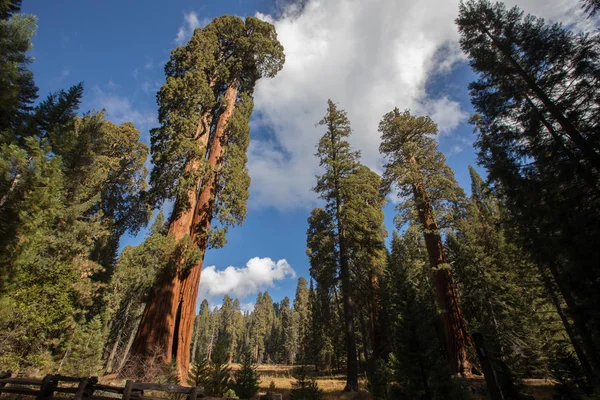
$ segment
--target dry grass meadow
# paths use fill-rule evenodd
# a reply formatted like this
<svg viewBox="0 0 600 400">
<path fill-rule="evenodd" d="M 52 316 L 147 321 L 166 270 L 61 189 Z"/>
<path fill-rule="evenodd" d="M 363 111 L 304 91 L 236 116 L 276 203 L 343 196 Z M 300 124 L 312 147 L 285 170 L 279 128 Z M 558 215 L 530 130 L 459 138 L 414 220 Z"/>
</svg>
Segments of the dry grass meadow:
<svg viewBox="0 0 600 400">
<path fill-rule="evenodd" d="M 276 389 L 276 393 L 282 393 L 282 400 L 288 400 L 292 385 L 295 380 L 292 374 L 294 366 L 269 364 L 263 364 L 256 367 L 260 377 L 260 393 L 266 393 L 272 381 Z M 323 390 L 325 400 L 335 399 L 352 400 L 372 400 L 371 396 L 366 389 L 366 377 L 362 376 L 359 380 L 360 391 L 357 393 L 347 393 L 343 392 L 345 384 L 345 375 L 341 373 L 337 374 L 334 373 L 318 376 L 316 380 L 319 388 Z M 552 400 L 553 388 L 553 382 L 539 379 L 524 380 L 527 387 L 526 392 L 531 395 L 537 400 Z M 468 386 L 472 388 L 475 393 L 482 393 L 481 388 L 485 387 L 485 382 L 482 377 L 475 377 L 467 380 Z M 101 378 L 102 383 L 124 386 L 124 380 L 114 375 L 110 375 Z M 473 400 L 485 400 L 486 397 L 473 394 Z M 239 368 L 239 364 L 232 364 L 232 371 Z"/>
<path fill-rule="evenodd" d="M 282 393 L 283 400 L 288 400 L 292 384 L 295 380 L 292 375 L 293 366 L 283 365 L 272 365 L 262 364 L 257 369 L 260 375 L 260 393 L 266 393 L 272 381 L 275 385 L 277 393 Z M 334 399 L 357 400 L 368 400 L 373 399 L 366 390 L 366 377 L 361 377 L 359 381 L 360 391 L 352 394 L 343 392 L 345 384 L 345 375 L 341 374 L 331 374 L 317 377 L 317 385 L 323 390 L 326 400 Z M 527 388 L 527 393 L 533 396 L 537 400 L 552 400 L 553 384 L 551 381 L 534 379 L 525 381 Z M 476 377 L 468 380 L 468 385 L 472 387 L 481 386 L 486 386 L 483 378 Z M 477 400 L 486 398 L 474 395 L 473 398 Z M 233 369 L 238 367 L 234 364 Z"/>
</svg>

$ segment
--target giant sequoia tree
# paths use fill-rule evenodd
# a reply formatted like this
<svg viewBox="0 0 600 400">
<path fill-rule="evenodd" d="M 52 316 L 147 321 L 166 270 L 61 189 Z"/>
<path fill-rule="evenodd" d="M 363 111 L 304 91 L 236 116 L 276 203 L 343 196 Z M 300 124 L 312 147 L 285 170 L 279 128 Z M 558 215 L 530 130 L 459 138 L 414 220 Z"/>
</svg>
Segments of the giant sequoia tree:
<svg viewBox="0 0 600 400">
<path fill-rule="evenodd" d="M 228 226 L 242 223 L 245 218 L 249 181 L 246 166 L 246 152 L 249 141 L 249 129 L 248 124 L 253 107 L 252 96 L 256 81 L 262 77 L 273 77 L 282 67 L 284 61 L 283 48 L 277 40 L 273 25 L 249 16 L 245 21 L 236 17 L 222 16 L 195 32 L 187 45 L 175 49 L 166 67 L 167 81 L 158 93 L 160 127 L 152 131 L 152 151 L 155 167 L 151 176 L 151 200 L 158 203 L 168 199 L 175 199 L 175 205 L 168 232 L 181 242 L 182 260 L 172 268 L 167 268 L 157 282 L 143 316 L 133 348 L 135 354 L 145 357 L 158 349 L 164 356 L 165 363 L 176 358 L 180 376 L 186 376 L 190 354 L 189 349 L 203 256 L 208 247 L 224 245 L 224 235 Z M 213 218 L 219 222 L 219 228 L 210 229 Z"/>
<path fill-rule="evenodd" d="M 431 272 L 443 323 L 446 353 L 452 374 L 469 374 L 470 370 L 466 349 L 470 342 L 465 320 L 460 306 L 450 267 L 447 262 L 441 237 L 440 225 L 444 225 L 449 216 L 452 205 L 460 199 L 462 191 L 455 182 L 452 171 L 445 165 L 445 158 L 437 149 L 437 145 L 432 135 L 437 133 L 437 125 L 428 117 L 414 117 L 409 111 L 401 112 L 397 109 L 384 115 L 379 127 L 382 137 L 380 151 L 386 158 L 384 178 L 388 185 L 394 185 L 400 190 L 399 194 L 413 200 L 401 203 L 399 207 L 400 214 L 396 220 L 399 227 L 412 220 L 417 220 L 422 230 L 429 258 Z"/>
<path fill-rule="evenodd" d="M 517 6 L 509 10 L 501 3 L 492 4 L 486 1 L 469 1 L 461 6 L 457 22 L 461 36 L 461 45 L 479 78 L 470 85 L 471 100 L 478 114 L 473 120 L 478 128 L 479 162 L 488 169 L 490 179 L 504 200 L 512 223 L 517 226 L 522 243 L 537 264 L 542 266 L 552 277 L 566 308 L 575 328 L 575 338 L 579 343 L 597 377 L 600 370 L 600 356 L 599 347 L 600 317 L 596 306 L 600 300 L 600 253 L 597 244 L 600 239 L 600 111 L 598 97 L 600 62 L 600 45 L 597 35 L 576 34 L 558 24 L 548 24 L 543 20 L 523 13 Z"/>
</svg>

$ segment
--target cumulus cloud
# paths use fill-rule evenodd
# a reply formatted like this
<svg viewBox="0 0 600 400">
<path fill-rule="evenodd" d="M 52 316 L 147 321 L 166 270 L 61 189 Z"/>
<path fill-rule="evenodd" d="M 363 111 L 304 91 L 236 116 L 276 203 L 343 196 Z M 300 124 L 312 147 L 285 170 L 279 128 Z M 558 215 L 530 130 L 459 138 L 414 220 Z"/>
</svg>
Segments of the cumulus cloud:
<svg viewBox="0 0 600 400">
<path fill-rule="evenodd" d="M 276 282 L 288 278 L 294 278 L 296 275 L 294 270 L 285 259 L 281 259 L 276 262 L 270 258 L 264 258 L 254 257 L 247 262 L 245 267 L 238 267 L 230 266 L 223 270 L 217 270 L 215 266 L 208 266 L 203 269 L 199 290 L 199 299 L 218 299 L 226 294 L 234 298 L 243 298 L 251 294 L 255 294 L 268 288 L 275 287 Z M 245 309 L 248 310 L 253 306 L 252 302 L 244 305 Z"/>
<path fill-rule="evenodd" d="M 183 24 L 179 28 L 175 41 L 176 45 L 182 45 L 186 43 L 192 35 L 195 29 L 199 27 L 203 27 L 210 21 L 206 18 L 200 20 L 196 12 L 190 12 L 188 13 L 184 13 L 184 20 Z"/>
<path fill-rule="evenodd" d="M 458 10 L 458 0 L 424 0 L 417 2 L 405 0 L 313 0 L 297 2 L 281 0 L 277 3 L 284 8 L 274 16 L 259 14 L 255 15 L 275 24 L 279 39 L 285 48 L 286 62 L 283 70 L 275 78 L 259 80 L 255 93 L 255 114 L 254 127 L 265 127 L 271 134 L 259 139 L 253 138 L 249 154 L 249 168 L 252 179 L 250 207 L 274 207 L 278 209 L 307 208 L 313 206 L 317 199 L 311 189 L 319 172 L 314 146 L 324 130 L 314 126 L 325 113 L 327 99 L 331 98 L 347 111 L 354 131 L 351 142 L 355 148 L 361 150 L 363 163 L 379 172 L 382 164 L 378 151 L 379 142 L 378 123 L 382 115 L 395 107 L 408 108 L 417 113 L 431 115 L 438 124 L 442 134 L 450 134 L 467 116 L 451 93 L 427 93 L 426 84 L 433 75 L 448 73 L 465 59 L 458 46 L 458 34 L 454 23 Z M 582 20 L 577 3 L 570 0 L 520 0 L 520 6 L 527 12 L 568 23 Z"/>
</svg>

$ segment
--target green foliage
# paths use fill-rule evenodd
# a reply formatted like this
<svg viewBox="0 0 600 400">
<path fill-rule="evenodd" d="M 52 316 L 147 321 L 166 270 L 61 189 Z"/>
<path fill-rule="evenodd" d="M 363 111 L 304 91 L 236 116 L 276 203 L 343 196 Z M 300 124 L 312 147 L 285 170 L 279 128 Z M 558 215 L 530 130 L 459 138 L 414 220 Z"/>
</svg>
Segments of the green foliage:
<svg viewBox="0 0 600 400">
<path fill-rule="evenodd" d="M 237 395 L 242 399 L 250 399 L 255 397 L 259 389 L 259 379 L 250 349 L 246 349 L 242 355 L 241 365 L 240 369 L 235 372 L 234 377 L 234 383 L 232 387 Z"/>
<path fill-rule="evenodd" d="M 421 185 L 425 188 L 434 217 L 441 228 L 446 228 L 450 226 L 454 216 L 453 209 L 461 201 L 464 194 L 456 182 L 452 170 L 446 165 L 444 156 L 438 149 L 437 143 L 433 136 L 438 133 L 437 125 L 427 116 L 417 116 L 411 115 L 409 109 L 401 113 L 397 108 L 384 115 L 379 125 L 379 130 L 382 142 L 379 149 L 381 154 L 386 157 L 385 171 L 383 177 L 383 185 L 386 191 L 392 188 L 398 188 L 398 195 L 402 200 L 396 208 L 398 213 L 395 219 L 396 224 L 400 229 L 406 222 L 418 221 L 418 211 L 423 205 L 423 201 L 415 198 L 414 191 L 414 185 Z"/>
<path fill-rule="evenodd" d="M 281 324 L 283 355 L 284 362 L 288 364 L 294 364 L 298 350 L 299 339 L 298 332 L 297 314 L 294 309 L 290 307 L 290 301 L 288 297 L 285 297 L 281 302 L 280 306 Z"/>
<path fill-rule="evenodd" d="M 550 345 L 564 334 L 559 321 L 547 297 L 537 266 L 531 262 L 529 254 L 518 245 L 503 225 L 507 213 L 474 169 L 470 168 L 472 184 L 472 194 L 463 213 L 464 218 L 457 221 L 457 230 L 447 236 L 448 258 L 455 273 L 457 286 L 462 294 L 461 299 L 463 310 L 472 330 L 484 334 L 489 348 L 497 359 L 503 360 L 514 377 L 525 376 L 546 376 L 546 363 Z M 498 371 L 503 369 L 499 364 Z"/>
<path fill-rule="evenodd" d="M 37 97 L 37 88 L 34 83 L 32 72 L 26 67 L 33 60 L 25 54 L 31 49 L 31 39 L 37 28 L 37 17 L 20 13 L 20 1 L 3 0 L 0 4 L 0 62 L 0 86 L 2 90 L 0 94 L 0 143 L 14 143 L 18 138 L 14 131 L 20 130 Z"/>
<path fill-rule="evenodd" d="M 26 65 L 30 60 L 25 56 L 35 27 L 35 18 L 18 14 L 19 2 L 4 2 L 0 6 L 3 18 L 0 22 L 0 46 L 2 50 L 0 81 L 4 89 L 0 97 L 0 300 L 3 306 L 0 322 L 2 365 L 15 370 L 45 371 L 53 369 L 94 374 L 98 371 L 106 329 L 104 289 L 113 271 L 119 239 L 124 232 L 136 233 L 148 221 L 148 211 L 141 200 L 145 188 L 147 147 L 139 141 L 139 133 L 130 122 L 118 126 L 107 121 L 104 112 L 90 112 L 79 118 L 77 114 L 83 91 L 82 84 L 51 94 L 34 108 L 30 106 L 37 92 Z"/>
<path fill-rule="evenodd" d="M 225 230 L 229 225 L 242 223 L 246 214 L 249 180 L 246 164 L 246 152 L 249 141 L 249 122 L 253 107 L 252 95 L 255 82 L 262 77 L 273 77 L 282 68 L 285 58 L 273 25 L 250 16 L 244 21 L 234 16 L 223 16 L 214 19 L 210 24 L 196 30 L 187 44 L 173 50 L 165 69 L 167 80 L 157 95 L 160 127 L 151 131 L 152 154 L 155 167 L 151 175 L 151 201 L 157 205 L 168 199 L 177 199 L 175 210 L 176 214 L 188 209 L 188 191 L 197 189 L 199 179 L 210 170 L 209 165 L 203 165 L 207 149 L 198 145 L 200 137 L 208 135 L 216 123 L 222 110 L 220 96 L 229 85 L 239 85 L 239 93 L 233 116 L 229 123 L 229 131 L 223 159 L 217 169 L 219 185 L 213 215 Z M 224 246 L 224 230 L 211 232 L 210 245 L 214 247 Z M 190 167 L 194 163 L 199 167 Z"/>
<path fill-rule="evenodd" d="M 393 368 L 381 358 L 376 358 L 371 363 L 370 370 L 368 376 L 368 389 L 369 391 L 375 399 L 388 399 L 388 387 L 391 383 L 393 378 Z"/>
<path fill-rule="evenodd" d="M 228 364 L 230 343 L 227 337 L 221 335 L 216 341 L 211 356 L 208 369 L 209 373 L 205 383 L 205 390 L 207 395 L 217 397 L 222 397 L 231 385 L 231 369 Z"/>
<path fill-rule="evenodd" d="M 457 22 L 461 38 L 461 47 L 469 57 L 471 66 L 477 74 L 477 80 L 469 85 L 471 100 L 477 113 L 472 119 L 478 131 L 477 145 L 479 162 L 487 169 L 494 189 L 506 208 L 507 222 L 515 232 L 518 244 L 530 254 L 531 260 L 553 279 L 570 311 L 566 323 L 573 326 L 573 340 L 584 350 L 579 353 L 581 362 L 599 368 L 598 343 L 600 320 L 597 305 L 600 300 L 599 269 L 588 266 L 600 264 L 600 253 L 597 244 L 600 239 L 600 183 L 598 179 L 600 139 L 598 127 L 600 118 L 596 104 L 600 48 L 596 35 L 574 32 L 556 23 L 550 24 L 515 7 L 509 9 L 502 3 L 493 4 L 487 1 L 469 1 L 462 4 Z"/>
<path fill-rule="evenodd" d="M 387 374 L 386 369 L 391 370 L 392 377 L 389 382 L 392 386 L 390 394 L 392 398 L 408 399 L 467 398 L 464 390 L 456 380 L 449 378 L 447 363 L 442 351 L 443 347 L 438 333 L 441 328 L 437 315 L 431 283 L 424 267 L 427 263 L 427 254 L 418 229 L 412 226 L 401 236 L 395 231 L 392 241 L 388 268 L 385 279 L 385 316 L 391 323 L 387 336 L 393 339 L 389 345 L 391 353 L 385 366 L 380 360 L 379 367 L 382 372 L 376 377 L 379 391 Z"/>
<path fill-rule="evenodd" d="M 103 322 L 99 316 L 95 316 L 91 321 L 76 326 L 71 338 L 68 342 L 68 348 L 63 359 L 59 365 L 60 372 L 70 376 L 98 376 L 100 371 L 102 353 L 105 339 L 104 335 Z"/>
<path fill-rule="evenodd" d="M 194 387 L 206 387 L 210 374 L 209 370 L 208 359 L 204 357 L 199 357 L 192 362 L 190 371 L 189 372 L 187 380 L 187 385 Z"/>
<path fill-rule="evenodd" d="M 575 355 L 570 349 L 569 343 L 559 342 L 553 346 L 550 364 L 551 375 L 556 382 L 554 389 L 556 394 L 562 399 L 575 400 L 582 400 L 588 398 L 594 392 L 593 387 L 590 383 L 580 365 Z"/>
<path fill-rule="evenodd" d="M 308 369 L 304 364 L 294 370 L 294 376 L 297 381 L 292 383 L 292 387 L 289 398 L 292 400 L 323 400 L 323 395 L 322 390 L 318 386 L 314 377 L 311 377 L 308 372 Z"/>
</svg>

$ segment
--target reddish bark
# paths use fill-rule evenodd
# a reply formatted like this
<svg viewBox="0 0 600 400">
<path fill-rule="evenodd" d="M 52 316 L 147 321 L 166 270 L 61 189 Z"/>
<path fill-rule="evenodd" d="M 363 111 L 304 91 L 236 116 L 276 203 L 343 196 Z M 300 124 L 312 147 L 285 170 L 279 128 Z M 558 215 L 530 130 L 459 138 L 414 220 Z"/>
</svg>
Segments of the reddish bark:
<svg viewBox="0 0 600 400">
<path fill-rule="evenodd" d="M 452 374 L 470 375 L 471 366 L 467 358 L 466 349 L 470 342 L 465 320 L 460 306 L 451 271 L 447 268 L 442 241 L 437 223 L 434 216 L 428 195 L 422 182 L 413 185 L 414 200 L 417 206 L 419 219 L 424 229 L 424 237 L 430 265 L 432 272 L 432 278 L 436 293 L 438 304 L 441 310 L 441 317 L 444 333 L 446 354 Z M 410 161 L 416 165 L 414 158 Z"/>
<path fill-rule="evenodd" d="M 202 185 L 201 193 L 197 201 L 190 231 L 191 237 L 200 250 L 204 253 L 207 247 L 207 232 L 209 231 L 213 215 L 213 209 L 220 170 L 227 141 L 228 125 L 234 110 L 238 92 L 238 83 L 234 81 L 227 89 L 224 94 L 225 108 L 220 115 L 211 142 L 207 164 L 211 170 Z M 177 340 L 177 347 L 174 352 L 176 357 L 178 370 L 181 377 L 187 376 L 190 360 L 190 346 L 195 314 L 196 302 L 203 262 L 203 256 L 201 261 L 190 269 L 189 274 L 181 278 L 180 290 L 178 298 L 181 305 L 178 329 L 175 333 Z"/>
<path fill-rule="evenodd" d="M 180 281 L 177 276 L 164 275 L 158 278 L 154 289 L 144 311 L 131 351 L 131 355 L 143 358 L 151 356 L 161 356 L 167 364 L 172 361 L 173 335 L 175 327 L 178 304 L 175 300 L 180 289 Z M 180 241 L 185 235 L 189 234 L 195 208 L 198 188 L 200 184 L 200 179 L 197 180 L 195 189 L 187 192 L 187 201 L 190 206 L 171 219 L 168 234 L 173 236 Z M 199 122 L 196 134 L 199 149 L 206 149 L 209 135 L 212 116 L 210 111 L 206 111 Z M 186 171 L 198 171 L 202 164 L 201 159 L 193 159 L 186 165 Z M 184 201 L 180 199 L 175 202 L 180 204 Z"/>
</svg>

